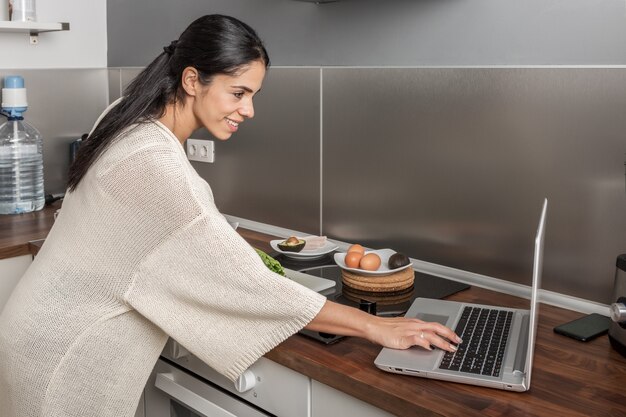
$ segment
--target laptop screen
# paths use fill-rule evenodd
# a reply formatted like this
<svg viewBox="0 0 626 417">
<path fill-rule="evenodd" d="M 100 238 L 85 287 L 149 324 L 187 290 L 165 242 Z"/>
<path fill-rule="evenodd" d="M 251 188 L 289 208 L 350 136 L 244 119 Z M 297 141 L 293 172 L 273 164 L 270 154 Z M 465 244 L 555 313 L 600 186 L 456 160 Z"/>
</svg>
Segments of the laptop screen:
<svg viewBox="0 0 626 417">
<path fill-rule="evenodd" d="M 543 263 L 543 256 L 546 216 L 548 201 L 545 198 L 535 240 L 533 268 L 533 278 L 531 294 L 531 302 L 529 326 L 529 337 L 526 361 L 527 377 L 528 386 L 530 386 L 533 356 L 534 352 L 536 335 L 538 323 L 538 311 L 539 307 L 538 302 L 538 291 L 541 286 L 541 279 Z"/>
</svg>

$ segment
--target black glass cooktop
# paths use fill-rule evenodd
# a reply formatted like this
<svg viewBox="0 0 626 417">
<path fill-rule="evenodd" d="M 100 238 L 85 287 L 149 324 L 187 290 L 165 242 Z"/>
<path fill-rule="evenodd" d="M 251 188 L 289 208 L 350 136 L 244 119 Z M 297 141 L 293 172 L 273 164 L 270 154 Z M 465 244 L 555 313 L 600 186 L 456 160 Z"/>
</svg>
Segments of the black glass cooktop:
<svg viewBox="0 0 626 417">
<path fill-rule="evenodd" d="M 455 281 L 415 271 L 415 279 L 413 287 L 399 292 L 389 293 L 375 293 L 355 290 L 342 284 L 341 270 L 335 263 L 333 259 L 333 252 L 319 259 L 302 261 L 286 257 L 282 254 L 275 252 L 269 254 L 280 262 L 283 267 L 335 281 L 336 286 L 322 292 L 329 300 L 342 304 L 352 306 L 377 315 L 391 317 L 404 315 L 415 299 L 419 297 L 440 299 L 469 288 L 469 285 Z M 342 338 L 340 336 L 303 330 L 300 333 L 325 343 L 332 343 Z"/>
</svg>

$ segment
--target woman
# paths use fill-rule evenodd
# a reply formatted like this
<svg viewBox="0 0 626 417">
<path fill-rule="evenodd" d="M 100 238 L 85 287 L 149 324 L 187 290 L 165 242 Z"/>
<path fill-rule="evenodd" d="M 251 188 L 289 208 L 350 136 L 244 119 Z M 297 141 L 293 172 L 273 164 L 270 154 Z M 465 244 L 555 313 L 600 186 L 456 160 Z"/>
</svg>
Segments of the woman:
<svg viewBox="0 0 626 417">
<path fill-rule="evenodd" d="M 270 59 L 253 29 L 233 18 L 213 14 L 196 20 L 143 71 L 129 87 L 124 98 L 104 115 L 82 147 L 70 171 L 68 191 L 60 214 L 45 243 L 0 316 L 0 402 L 3 416 L 132 416 L 146 381 L 169 335 L 195 355 L 232 380 L 261 356 L 301 328 L 360 337 L 390 348 L 407 348 L 414 345 L 452 350 L 459 337 L 440 324 L 400 318 L 384 319 L 328 301 L 322 296 L 269 271 L 252 248 L 232 228 L 215 207 L 211 190 L 188 163 L 182 145 L 194 130 L 204 126 L 218 139 L 227 140 L 244 120 L 254 116 L 253 97 L 260 89 Z"/>
</svg>

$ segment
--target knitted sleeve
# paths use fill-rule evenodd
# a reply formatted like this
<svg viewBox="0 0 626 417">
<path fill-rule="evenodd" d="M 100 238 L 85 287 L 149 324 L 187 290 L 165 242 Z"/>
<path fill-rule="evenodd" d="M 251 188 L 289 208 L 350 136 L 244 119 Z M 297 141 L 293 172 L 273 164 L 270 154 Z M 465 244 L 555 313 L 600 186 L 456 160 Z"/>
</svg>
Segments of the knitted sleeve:
<svg viewBox="0 0 626 417">
<path fill-rule="evenodd" d="M 179 161 L 174 153 L 161 152 L 159 159 L 154 159 L 155 149 L 150 149 L 131 156 L 107 170 L 104 188 L 123 185 L 125 191 L 112 193 L 132 213 L 141 211 L 136 220 L 138 230 L 149 237 L 133 243 L 138 245 L 145 244 L 151 248 L 140 262 L 124 298 L 129 305 L 210 366 L 227 377 L 234 380 L 262 355 L 305 326 L 315 317 L 325 302 L 325 297 L 270 271 L 250 245 L 233 229 L 215 207 L 210 192 L 200 193 L 197 186 L 192 185 L 184 161 Z M 130 180 L 127 172 L 133 172 L 138 178 Z"/>
</svg>

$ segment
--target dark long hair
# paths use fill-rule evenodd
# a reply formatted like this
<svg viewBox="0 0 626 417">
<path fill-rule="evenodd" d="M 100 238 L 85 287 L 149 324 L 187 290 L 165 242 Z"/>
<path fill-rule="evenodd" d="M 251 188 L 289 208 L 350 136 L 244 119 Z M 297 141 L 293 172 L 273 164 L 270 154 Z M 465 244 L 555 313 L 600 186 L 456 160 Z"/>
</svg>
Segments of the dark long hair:
<svg viewBox="0 0 626 417">
<path fill-rule="evenodd" d="M 168 104 L 183 100 L 186 94 L 181 85 L 182 72 L 187 66 L 198 69 L 200 82 L 205 85 L 209 84 L 214 76 L 219 74 L 234 75 L 244 67 L 254 61 L 262 61 L 267 68 L 270 63 L 267 52 L 256 32 L 248 25 L 232 17 L 220 15 L 206 15 L 196 20 L 188 26 L 177 41 L 174 41 L 141 72 L 126 89 L 122 101 L 113 108 L 103 118 L 93 132 L 82 144 L 70 169 L 68 179 L 68 189 L 74 191 L 91 166 L 107 149 L 113 141 L 125 128 L 139 122 L 162 117 Z"/>
</svg>

